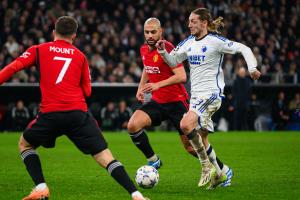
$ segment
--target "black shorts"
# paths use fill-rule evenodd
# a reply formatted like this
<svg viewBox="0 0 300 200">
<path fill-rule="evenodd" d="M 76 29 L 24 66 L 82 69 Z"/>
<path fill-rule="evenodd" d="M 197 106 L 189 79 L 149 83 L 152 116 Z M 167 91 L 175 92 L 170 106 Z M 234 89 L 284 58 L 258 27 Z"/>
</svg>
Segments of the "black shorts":
<svg viewBox="0 0 300 200">
<path fill-rule="evenodd" d="M 182 101 L 167 103 L 158 103 L 152 100 L 151 101 L 141 106 L 138 110 L 141 110 L 148 114 L 152 122 L 152 126 L 157 126 L 161 124 L 162 121 L 166 120 L 170 120 L 172 124 L 173 124 L 180 134 L 180 135 L 184 135 L 180 128 L 180 122 L 183 117 L 184 114 L 187 113 L 188 109 L 188 102 L 182 102 Z"/>
<path fill-rule="evenodd" d="M 90 113 L 81 111 L 69 111 L 65 112 L 40 113 L 27 127 L 23 134 L 24 139 L 30 144 L 37 148 L 37 147 L 42 146 L 46 148 L 53 148 L 55 145 L 56 138 L 62 135 L 66 135 L 77 147 L 80 150 L 84 153 L 94 155 L 98 153 L 107 148 L 107 144 L 96 121 Z"/>
</svg>

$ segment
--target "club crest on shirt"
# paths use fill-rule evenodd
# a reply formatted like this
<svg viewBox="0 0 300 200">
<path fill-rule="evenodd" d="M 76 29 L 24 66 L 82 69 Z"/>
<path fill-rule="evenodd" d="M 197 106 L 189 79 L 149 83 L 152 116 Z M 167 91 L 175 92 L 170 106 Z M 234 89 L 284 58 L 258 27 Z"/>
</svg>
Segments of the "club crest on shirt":
<svg viewBox="0 0 300 200">
<path fill-rule="evenodd" d="M 156 62 L 158 61 L 158 55 L 156 53 L 153 57 L 153 61 Z"/>
<path fill-rule="evenodd" d="M 202 46 L 202 51 L 204 54 L 207 50 L 207 47 L 206 46 Z"/>
</svg>

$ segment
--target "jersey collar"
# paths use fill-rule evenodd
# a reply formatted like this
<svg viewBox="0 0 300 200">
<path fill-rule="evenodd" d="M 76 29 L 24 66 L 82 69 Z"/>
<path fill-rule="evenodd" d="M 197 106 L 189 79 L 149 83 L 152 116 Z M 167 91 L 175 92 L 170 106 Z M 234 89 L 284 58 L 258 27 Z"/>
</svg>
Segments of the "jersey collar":
<svg viewBox="0 0 300 200">
<path fill-rule="evenodd" d="M 208 34 L 207 32 L 207 34 L 201 37 L 202 38 L 196 38 L 195 36 L 195 41 L 199 41 L 205 38 Z"/>
<path fill-rule="evenodd" d="M 65 40 L 59 39 L 58 39 L 53 42 L 56 42 L 69 44 L 71 44 L 71 43 Z"/>
</svg>

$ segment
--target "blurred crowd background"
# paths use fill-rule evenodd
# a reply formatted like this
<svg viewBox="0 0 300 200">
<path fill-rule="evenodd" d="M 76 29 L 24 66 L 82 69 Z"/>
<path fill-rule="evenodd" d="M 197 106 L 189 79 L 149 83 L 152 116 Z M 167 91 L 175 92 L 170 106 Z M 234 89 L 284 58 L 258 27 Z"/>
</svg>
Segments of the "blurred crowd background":
<svg viewBox="0 0 300 200">
<path fill-rule="evenodd" d="M 251 47 L 258 61 L 259 67 L 262 73 L 262 78 L 254 84 L 293 85 L 300 85 L 300 57 L 299 53 L 300 47 L 300 0 L 192 0 L 188 1 L 182 0 L 125 0 L 121 1 L 113 0 L 71 0 L 67 1 L 59 0 L 30 0 L 26 1 L 20 0 L 9 1 L 1 0 L 0 5 L 0 68 L 4 67 L 28 48 L 33 45 L 52 40 L 52 32 L 55 20 L 62 15 L 71 15 L 79 22 L 78 36 L 74 44 L 87 55 L 89 61 L 93 83 L 139 83 L 143 67 L 140 57 L 139 48 L 144 43 L 143 28 L 144 21 L 150 17 L 156 17 L 160 19 L 164 30 L 164 38 L 170 41 L 175 45 L 190 35 L 187 26 L 188 16 L 193 9 L 200 7 L 206 7 L 210 9 L 214 18 L 220 16 L 224 18 L 225 26 L 222 31 L 222 35 L 235 41 L 241 42 Z M 249 91 L 246 95 L 237 97 L 232 89 L 227 98 L 223 110 L 217 120 L 227 119 L 225 129 L 233 130 L 248 129 L 263 129 L 264 124 L 268 124 L 268 129 L 286 129 L 288 123 L 295 119 L 297 125 L 299 118 L 299 92 L 286 98 L 284 92 L 279 92 L 277 98 L 269 99 L 268 116 L 261 121 L 273 121 L 264 123 L 255 123 L 259 115 L 260 108 L 256 94 Z M 234 86 L 234 82 L 245 75 L 239 75 L 239 69 L 247 66 L 241 55 L 225 55 L 223 66 L 226 84 Z M 39 79 L 38 69 L 34 66 L 16 74 L 9 82 L 18 83 L 37 83 Z M 248 111 L 255 107 L 243 121 L 252 120 L 247 127 L 238 127 L 234 125 L 240 118 L 238 114 L 230 116 L 230 110 L 245 114 L 245 109 Z M 18 107 L 18 103 L 14 102 L 11 106 L 7 106 L 11 117 L 15 116 L 12 110 L 14 106 Z M 100 113 L 98 118 L 103 124 L 102 109 L 110 106 L 101 105 Z M 239 98 L 246 101 L 241 105 L 235 100 Z M 120 102 L 113 102 L 118 106 Z M 114 109 L 117 114 L 119 109 Z M 30 107 L 29 101 L 26 106 Z M 25 114 L 24 116 L 35 116 Z"/>
</svg>

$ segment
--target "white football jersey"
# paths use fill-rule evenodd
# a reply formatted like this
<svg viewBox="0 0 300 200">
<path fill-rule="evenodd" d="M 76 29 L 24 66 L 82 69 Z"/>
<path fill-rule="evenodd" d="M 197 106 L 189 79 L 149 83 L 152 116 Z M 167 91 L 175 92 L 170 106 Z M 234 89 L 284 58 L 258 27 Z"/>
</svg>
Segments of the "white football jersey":
<svg viewBox="0 0 300 200">
<path fill-rule="evenodd" d="M 246 46 L 240 43 L 231 41 L 219 35 L 211 33 L 200 39 L 196 39 L 193 35 L 189 37 L 180 43 L 178 45 L 170 54 L 175 59 L 177 63 L 181 63 L 183 61 L 187 59 L 189 63 L 190 67 L 191 89 L 191 96 L 210 96 L 215 93 L 219 94 L 219 97 L 224 97 L 223 92 L 225 84 L 224 80 L 224 76 L 222 68 L 222 64 L 224 53 L 234 54 L 238 52 L 242 53 L 247 63 L 249 71 L 251 72 L 255 70 L 257 65 L 256 60 L 253 54 L 250 49 Z"/>
</svg>

